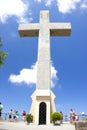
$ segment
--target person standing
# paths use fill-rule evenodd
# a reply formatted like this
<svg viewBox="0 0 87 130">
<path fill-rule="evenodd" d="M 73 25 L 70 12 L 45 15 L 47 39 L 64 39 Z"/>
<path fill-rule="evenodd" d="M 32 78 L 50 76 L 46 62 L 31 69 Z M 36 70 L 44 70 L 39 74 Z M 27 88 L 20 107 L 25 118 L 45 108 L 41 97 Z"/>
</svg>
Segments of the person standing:
<svg viewBox="0 0 87 130">
<path fill-rule="evenodd" d="M 13 120 L 16 121 L 16 110 L 14 110 L 13 115 Z"/>
<path fill-rule="evenodd" d="M 17 110 L 16 112 L 16 120 L 17 122 L 19 118 L 19 114 Z"/>
<path fill-rule="evenodd" d="M 11 123 L 12 119 L 12 110 L 11 108 L 8 114 L 9 114 L 9 120 Z"/>
<path fill-rule="evenodd" d="M 22 113 L 23 119 L 24 123 L 26 119 L 26 112 L 25 109 Z"/>
<path fill-rule="evenodd" d="M 62 117 L 62 119 L 60 121 L 61 125 L 63 122 L 63 114 L 61 110 L 60 113 Z"/>
<path fill-rule="evenodd" d="M 70 115 L 70 123 L 73 124 L 74 124 L 75 118 L 75 111 L 72 109 L 71 108 L 69 113 Z"/>
<path fill-rule="evenodd" d="M 1 118 L 3 107 L 2 103 L 0 101 L 0 120 Z"/>
</svg>

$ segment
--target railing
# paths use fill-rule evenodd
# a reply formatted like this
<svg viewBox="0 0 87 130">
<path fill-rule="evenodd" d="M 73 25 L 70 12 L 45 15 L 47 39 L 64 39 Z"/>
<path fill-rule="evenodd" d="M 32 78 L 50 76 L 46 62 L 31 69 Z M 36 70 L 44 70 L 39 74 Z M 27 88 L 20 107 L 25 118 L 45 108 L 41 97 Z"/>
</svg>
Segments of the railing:
<svg viewBox="0 0 87 130">
<path fill-rule="evenodd" d="M 2 113 L 1 118 L 3 120 L 9 120 L 9 114 L 7 113 Z M 18 119 L 18 121 L 22 121 L 23 119 L 21 114 L 19 114 Z M 14 120 L 14 114 L 12 114 L 12 120 Z"/>
<path fill-rule="evenodd" d="M 9 114 L 7 113 L 2 113 L 1 118 L 3 120 L 9 120 Z M 69 122 L 70 121 L 70 117 L 68 115 L 64 115 L 63 118 L 64 123 L 65 122 Z M 78 119 L 81 120 L 85 120 L 86 119 L 87 121 L 87 115 L 78 115 Z M 23 119 L 21 114 L 19 114 L 19 116 L 18 121 L 22 121 Z M 14 117 L 13 119 L 14 115 L 12 113 L 12 119 L 14 122 Z"/>
<path fill-rule="evenodd" d="M 85 115 L 79 115 L 79 120 L 86 120 L 87 122 L 87 115 L 83 114 Z"/>
<path fill-rule="evenodd" d="M 86 120 L 87 122 L 87 115 L 78 115 L 78 119 L 79 121 Z M 63 121 L 65 122 L 69 122 L 70 120 L 70 116 L 66 115 L 63 116 Z"/>
</svg>

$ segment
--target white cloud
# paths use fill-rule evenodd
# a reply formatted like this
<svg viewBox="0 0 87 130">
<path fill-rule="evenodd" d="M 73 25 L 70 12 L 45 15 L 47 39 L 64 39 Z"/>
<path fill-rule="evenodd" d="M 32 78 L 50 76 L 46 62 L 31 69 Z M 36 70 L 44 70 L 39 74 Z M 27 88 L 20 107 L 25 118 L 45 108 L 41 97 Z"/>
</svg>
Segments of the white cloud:
<svg viewBox="0 0 87 130">
<path fill-rule="evenodd" d="M 73 10 L 75 10 L 78 3 L 82 1 L 80 0 L 57 0 L 57 2 L 58 8 L 60 12 L 66 14 L 64 13 L 69 13 Z"/>
<path fill-rule="evenodd" d="M 51 6 L 53 1 L 55 0 L 45 0 L 45 5 L 47 6 Z"/>
<path fill-rule="evenodd" d="M 40 3 L 44 2 L 45 6 L 49 6 L 50 7 L 51 5 L 51 8 L 53 4 L 56 4 L 58 8 L 58 11 L 64 14 L 69 13 L 70 13 L 74 10 L 81 9 L 87 9 L 87 0 L 33 0 L 36 2 Z"/>
<path fill-rule="evenodd" d="M 31 13 L 30 9 L 30 5 L 29 0 L 0 0 L 0 22 L 4 23 L 7 22 L 8 18 L 12 17 L 13 15 L 17 21 L 17 22 L 24 23 L 31 22 L 32 20 L 32 16 L 28 13 Z M 63 14 L 72 12 L 72 10 L 76 10 L 77 8 L 82 9 L 87 9 L 87 0 L 34 0 L 34 2 L 43 3 L 41 2 L 43 2 L 45 6 L 52 7 L 53 4 L 57 5 L 59 12 L 63 13 Z M 34 4 L 36 3 L 32 3 Z"/>
<path fill-rule="evenodd" d="M 37 66 L 37 62 L 34 66 L 33 64 L 30 69 L 26 68 L 22 69 L 19 73 L 18 75 L 12 74 L 9 76 L 9 81 L 13 83 L 19 84 L 24 83 L 28 85 L 36 84 L 36 78 Z M 52 65 L 51 67 L 51 87 L 54 87 L 57 80 L 58 80 L 57 75 L 57 71 Z"/>
<path fill-rule="evenodd" d="M 74 10 L 79 9 L 87 9 L 87 0 L 56 0 L 57 2 L 57 4 L 59 12 L 64 13 L 62 14 L 70 13 Z"/>
<path fill-rule="evenodd" d="M 4 23 L 8 20 L 9 17 L 14 16 L 16 16 L 14 17 L 18 20 L 17 21 L 23 22 L 27 22 L 28 20 L 26 17 L 26 12 L 28 11 L 29 7 L 29 2 L 25 1 L 27 2 L 23 2 L 22 0 L 0 0 L 0 20 L 3 24 Z"/>
<path fill-rule="evenodd" d="M 52 88 L 56 86 L 55 85 L 58 79 L 57 75 L 57 71 L 54 66 L 51 66 L 51 86 Z"/>
<path fill-rule="evenodd" d="M 22 84 L 20 83 L 25 83 L 29 85 L 31 84 L 35 84 L 36 82 L 36 64 L 30 67 L 32 68 L 29 69 L 25 68 L 20 71 L 18 75 L 12 74 L 10 75 L 9 80 L 10 82 L 15 83 Z"/>
<path fill-rule="evenodd" d="M 87 9 L 87 0 L 84 0 L 81 5 L 82 10 L 83 9 Z"/>
</svg>

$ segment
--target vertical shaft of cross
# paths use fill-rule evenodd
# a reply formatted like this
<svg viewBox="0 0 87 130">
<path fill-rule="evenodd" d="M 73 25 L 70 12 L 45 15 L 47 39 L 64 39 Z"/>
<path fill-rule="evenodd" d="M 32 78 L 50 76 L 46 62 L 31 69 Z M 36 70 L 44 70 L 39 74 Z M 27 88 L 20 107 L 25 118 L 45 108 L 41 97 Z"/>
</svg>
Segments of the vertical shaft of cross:
<svg viewBox="0 0 87 130">
<path fill-rule="evenodd" d="M 45 12 L 40 12 L 40 28 L 39 35 L 38 50 L 38 58 L 37 73 L 37 82 L 36 86 L 37 84 L 36 88 L 42 90 L 40 89 L 49 90 L 51 85 L 50 80 L 50 73 L 51 69 L 50 60 L 50 31 L 48 26 L 49 22 L 49 12 L 47 11 L 43 11 Z"/>
</svg>

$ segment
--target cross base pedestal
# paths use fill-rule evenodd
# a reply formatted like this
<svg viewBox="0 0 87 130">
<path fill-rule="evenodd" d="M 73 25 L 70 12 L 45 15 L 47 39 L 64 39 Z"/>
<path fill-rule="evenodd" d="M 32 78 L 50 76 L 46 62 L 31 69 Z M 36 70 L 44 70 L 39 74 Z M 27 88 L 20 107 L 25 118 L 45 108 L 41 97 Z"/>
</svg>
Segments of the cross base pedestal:
<svg viewBox="0 0 87 130">
<path fill-rule="evenodd" d="M 32 103 L 31 107 L 30 112 L 33 116 L 33 123 L 34 123 L 38 125 L 49 124 L 51 123 L 50 119 L 50 115 L 54 112 L 56 111 L 54 100 L 55 100 L 55 96 L 52 91 L 45 90 L 37 90 L 32 94 L 31 99 L 32 97 Z M 43 93 L 41 92 L 43 91 Z"/>
</svg>

